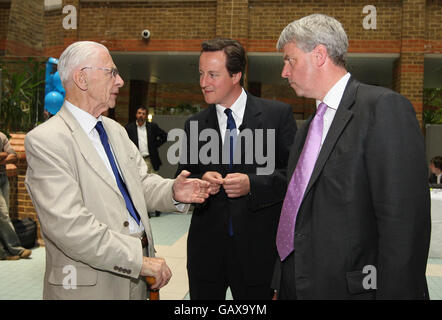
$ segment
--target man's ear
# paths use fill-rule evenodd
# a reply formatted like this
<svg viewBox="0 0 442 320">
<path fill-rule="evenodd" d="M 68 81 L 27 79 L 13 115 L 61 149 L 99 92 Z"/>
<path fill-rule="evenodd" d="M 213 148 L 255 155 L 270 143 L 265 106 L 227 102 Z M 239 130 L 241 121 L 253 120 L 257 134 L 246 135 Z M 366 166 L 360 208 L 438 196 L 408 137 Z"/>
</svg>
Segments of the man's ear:
<svg viewBox="0 0 442 320">
<path fill-rule="evenodd" d="M 85 72 L 81 70 L 76 70 L 75 72 L 74 70 L 72 77 L 75 84 L 80 90 L 85 91 L 88 89 L 88 80 L 87 76 Z"/>
<path fill-rule="evenodd" d="M 320 44 L 318 45 L 317 45 L 313 51 L 314 55 L 314 58 L 317 66 L 322 66 L 325 62 L 328 56 L 327 49 L 324 45 Z"/>
<path fill-rule="evenodd" d="M 232 79 L 234 84 L 236 84 L 240 82 L 242 76 L 242 72 L 238 72 L 234 74 L 232 74 Z"/>
</svg>

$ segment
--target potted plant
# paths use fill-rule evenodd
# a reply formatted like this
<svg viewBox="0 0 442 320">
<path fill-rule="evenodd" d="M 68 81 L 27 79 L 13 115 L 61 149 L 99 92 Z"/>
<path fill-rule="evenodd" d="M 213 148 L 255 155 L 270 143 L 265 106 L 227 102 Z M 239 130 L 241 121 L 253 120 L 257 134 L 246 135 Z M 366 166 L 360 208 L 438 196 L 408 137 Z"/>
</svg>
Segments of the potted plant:
<svg viewBox="0 0 442 320">
<path fill-rule="evenodd" d="M 423 120 L 425 127 L 425 131 L 427 158 L 430 159 L 435 156 L 442 155 L 442 88 L 424 88 L 424 98 L 423 96 L 424 103 Z"/>
<path fill-rule="evenodd" d="M 0 129 L 8 133 L 15 132 L 27 132 L 40 122 L 43 111 L 44 87 L 44 69 L 41 63 L 33 59 L 29 59 L 26 61 L 19 61 L 9 62 L 8 64 L 4 63 L 0 66 L 2 70 L 2 91 L 0 105 Z"/>
</svg>

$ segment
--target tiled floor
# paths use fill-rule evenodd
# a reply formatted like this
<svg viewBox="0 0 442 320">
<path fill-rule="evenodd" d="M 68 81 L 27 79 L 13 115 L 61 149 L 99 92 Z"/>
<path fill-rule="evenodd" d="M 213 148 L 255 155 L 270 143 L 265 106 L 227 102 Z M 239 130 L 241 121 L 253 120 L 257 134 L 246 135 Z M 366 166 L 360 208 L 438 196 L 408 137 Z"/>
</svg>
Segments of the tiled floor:
<svg viewBox="0 0 442 320">
<path fill-rule="evenodd" d="M 185 300 L 189 299 L 188 292 L 188 284 L 186 266 L 186 247 L 187 233 L 190 223 L 191 215 L 167 214 L 163 213 L 161 216 L 152 218 L 151 223 L 158 256 L 164 257 L 172 271 L 173 275 L 168 285 L 161 290 L 161 300 Z M 45 262 L 45 251 L 44 247 L 34 248 L 31 259 L 14 261 L 0 261 L 0 300 L 37 300 L 42 299 L 42 293 Z M 427 278 L 431 300 L 442 300 L 442 259 L 429 258 L 427 268 Z M 230 292 L 228 292 L 226 298 L 228 300 L 232 299 Z"/>
</svg>

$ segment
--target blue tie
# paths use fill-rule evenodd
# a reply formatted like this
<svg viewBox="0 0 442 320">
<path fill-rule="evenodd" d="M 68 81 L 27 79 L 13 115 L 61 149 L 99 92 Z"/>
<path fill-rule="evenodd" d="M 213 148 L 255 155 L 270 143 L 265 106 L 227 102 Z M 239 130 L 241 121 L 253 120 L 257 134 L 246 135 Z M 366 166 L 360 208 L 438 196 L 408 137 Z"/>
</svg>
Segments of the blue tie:
<svg viewBox="0 0 442 320">
<path fill-rule="evenodd" d="M 229 165 L 229 169 L 232 169 L 233 164 L 234 150 L 234 146 L 237 134 L 236 124 L 234 119 L 232 115 L 232 110 L 230 109 L 225 109 L 225 111 L 224 111 L 227 116 L 227 129 L 230 130 L 229 139 L 230 137 L 230 150 L 229 154 L 230 158 Z"/>
<path fill-rule="evenodd" d="M 232 115 L 232 110 L 228 108 L 224 111 L 227 116 L 227 125 L 226 129 L 230 130 L 228 137 L 229 137 L 230 141 L 229 160 L 230 158 L 229 165 L 229 169 L 231 170 L 233 165 L 234 147 L 235 142 L 237 135 L 236 123 Z M 228 225 L 228 231 L 230 236 L 234 236 L 232 218 L 230 215 Z M 227 139 L 227 134 L 226 137 Z"/>
<path fill-rule="evenodd" d="M 98 121 L 95 127 L 99 134 L 101 142 L 103 146 L 110 163 L 113 172 L 119 189 L 124 198 L 126 205 L 127 209 L 133 218 L 134 218 L 138 225 L 140 224 L 140 217 L 135 208 L 128 192 L 127 188 L 120 175 L 118 170 L 112 153 L 108 141 L 108 137 L 101 121 Z"/>
</svg>

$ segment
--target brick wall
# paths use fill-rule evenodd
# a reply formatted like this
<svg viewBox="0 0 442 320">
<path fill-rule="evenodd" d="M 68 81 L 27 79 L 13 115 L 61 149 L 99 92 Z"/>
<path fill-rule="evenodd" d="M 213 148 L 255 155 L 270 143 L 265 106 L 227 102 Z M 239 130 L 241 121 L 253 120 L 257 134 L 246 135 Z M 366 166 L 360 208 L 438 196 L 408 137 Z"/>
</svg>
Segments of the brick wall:
<svg viewBox="0 0 442 320">
<path fill-rule="evenodd" d="M 426 53 L 442 53 L 442 28 L 441 24 L 442 18 L 442 0 L 427 0 L 426 3 L 425 30 L 427 42 L 426 49 Z"/>
<path fill-rule="evenodd" d="M 410 100 L 416 112 L 418 120 L 422 123 L 423 100 L 422 94 L 423 88 L 425 41 L 425 8 L 426 0 L 403 0 L 402 11 L 403 18 L 401 22 L 402 34 L 400 56 L 399 61 L 395 65 L 394 89 L 402 94 Z"/>
<path fill-rule="evenodd" d="M 399 52 L 401 29 L 401 1 L 394 0 L 386 1 L 370 1 L 366 3 L 354 0 L 348 1 L 327 0 L 319 1 L 268 0 L 266 1 L 250 0 L 250 18 L 249 51 L 275 51 L 275 46 L 280 33 L 287 24 L 306 15 L 314 13 L 323 13 L 333 16 L 341 22 L 350 40 L 349 52 Z M 368 4 L 373 4 L 377 10 L 377 30 L 365 30 L 361 24 L 365 16 L 362 12 L 363 7 Z"/>
<path fill-rule="evenodd" d="M 8 24 L 8 29 L 7 42 L 5 47 L 6 51 L 6 55 L 17 56 L 41 56 L 44 51 L 44 25 L 43 21 L 44 13 L 44 8 L 43 1 L 39 0 L 11 0 L 10 14 Z"/>
<path fill-rule="evenodd" d="M 5 46 L 8 32 L 8 27 L 10 12 L 10 3 L 0 3 L 0 51 L 1 51 L 5 50 Z"/>
</svg>

